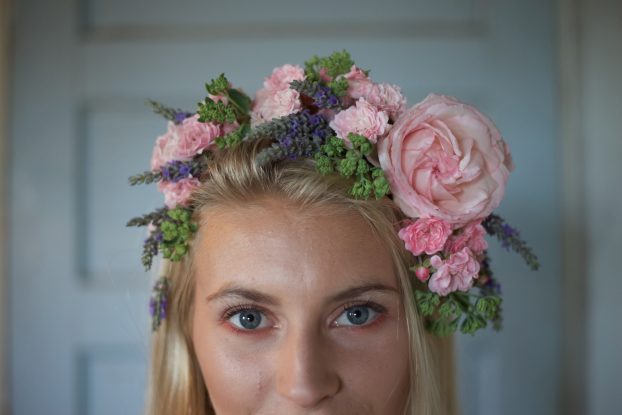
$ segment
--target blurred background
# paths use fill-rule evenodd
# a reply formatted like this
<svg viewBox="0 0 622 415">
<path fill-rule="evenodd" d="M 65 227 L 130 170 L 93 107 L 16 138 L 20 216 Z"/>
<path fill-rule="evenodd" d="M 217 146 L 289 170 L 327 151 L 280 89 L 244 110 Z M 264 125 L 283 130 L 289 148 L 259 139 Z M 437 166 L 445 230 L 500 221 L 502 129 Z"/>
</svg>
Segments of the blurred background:
<svg viewBox="0 0 622 415">
<path fill-rule="evenodd" d="M 622 246 L 622 136 L 622 3 L 616 0 L 367 0 L 317 1 L 85 0 L 0 0 L 0 410 L 2 414 L 139 414 L 143 405 L 150 332 L 147 305 L 152 277 L 143 271 L 139 260 L 144 230 L 124 228 L 128 219 L 162 205 L 154 185 L 130 189 L 126 177 L 148 169 L 154 139 L 166 129 L 165 121 L 150 112 L 143 100 L 150 98 L 191 111 L 204 96 L 203 84 L 224 71 L 233 83 L 252 95 L 275 66 L 286 63 L 301 64 L 313 54 L 324 55 L 346 48 L 375 81 L 399 84 L 412 106 L 431 92 L 453 95 L 478 107 L 496 122 L 512 151 L 517 168 L 510 179 L 504 202 L 498 212 L 516 227 L 540 256 L 541 270 L 531 273 L 518 257 L 491 243 L 493 266 L 504 287 L 504 330 L 457 338 L 459 387 L 463 415 L 619 414 L 622 407 L 622 278 L 617 259 Z"/>
</svg>

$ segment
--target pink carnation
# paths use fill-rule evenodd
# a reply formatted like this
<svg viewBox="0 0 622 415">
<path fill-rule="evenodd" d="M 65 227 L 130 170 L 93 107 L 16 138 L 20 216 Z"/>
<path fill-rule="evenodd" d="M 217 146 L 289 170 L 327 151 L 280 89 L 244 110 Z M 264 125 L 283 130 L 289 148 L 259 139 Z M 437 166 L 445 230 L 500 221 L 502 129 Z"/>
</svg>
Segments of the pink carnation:
<svg viewBox="0 0 622 415">
<path fill-rule="evenodd" d="M 365 88 L 362 92 L 366 100 L 380 110 L 387 112 L 391 120 L 395 121 L 404 111 L 406 104 L 406 100 L 399 87 L 391 84 L 382 83 L 380 84 L 372 84 Z"/>
<path fill-rule="evenodd" d="M 348 73 L 342 76 L 348 81 L 348 89 L 347 94 L 356 101 L 360 98 L 365 96 L 365 94 L 368 89 L 373 83 L 369 77 L 359 68 L 353 65 Z"/>
<path fill-rule="evenodd" d="M 405 243 L 406 248 L 416 256 L 420 255 L 424 252 L 430 255 L 437 253 L 442 249 L 451 233 L 451 226 L 447 223 L 439 219 L 431 218 L 420 218 L 413 223 L 401 229 L 398 234 Z"/>
<path fill-rule="evenodd" d="M 274 118 L 285 116 L 299 111 L 301 107 L 300 96 L 299 92 L 295 90 L 287 88 L 282 90 L 271 90 L 263 89 L 257 92 L 256 98 L 253 104 L 251 115 L 251 125 L 254 126 L 271 120 Z"/>
<path fill-rule="evenodd" d="M 154 171 L 159 170 L 161 166 L 173 160 L 174 156 L 172 150 L 173 150 L 172 146 L 167 146 L 171 135 L 170 131 L 172 126 L 174 126 L 174 122 L 169 122 L 168 127 L 168 132 L 165 134 L 158 137 L 152 152 L 151 163 L 150 161 L 151 170 Z"/>
<path fill-rule="evenodd" d="M 207 149 L 212 148 L 215 144 L 216 138 L 222 135 L 221 127 L 217 124 L 213 123 L 205 123 L 198 121 L 199 116 L 196 114 L 183 120 L 179 125 L 172 122 L 168 122 L 168 132 L 157 139 L 152 153 L 151 166 L 151 170 L 157 170 L 163 165 L 174 160 L 188 160 Z"/>
<path fill-rule="evenodd" d="M 380 163 L 389 181 L 395 202 L 405 214 L 411 217 L 436 217 L 454 225 L 463 225 L 469 222 L 482 219 L 491 213 L 499 204 L 503 196 L 506 182 L 513 167 L 507 146 L 493 123 L 476 109 L 449 97 L 434 95 L 429 95 L 426 99 L 400 116 L 386 137 L 381 138 L 378 143 L 378 154 Z"/>
<path fill-rule="evenodd" d="M 179 124 L 173 130 L 173 135 L 169 141 L 169 145 L 174 145 L 174 155 L 177 160 L 189 159 L 209 148 L 214 147 L 216 138 L 222 135 L 221 127 L 217 124 L 210 122 L 206 123 L 198 121 L 199 116 L 196 114 L 187 118 Z"/>
<path fill-rule="evenodd" d="M 389 129 L 387 112 L 379 111 L 372 105 L 362 98 L 356 102 L 356 106 L 351 107 L 336 114 L 336 115 L 329 125 L 336 133 L 338 137 L 348 141 L 347 137 L 349 133 L 353 133 L 363 135 L 371 141 L 375 143 L 380 135 L 381 136 Z"/>
<path fill-rule="evenodd" d="M 428 284 L 430 291 L 435 292 L 441 296 L 445 296 L 452 292 L 459 290 L 465 292 L 471 288 L 475 279 L 477 278 L 480 267 L 479 263 L 474 257 L 472 252 L 467 248 L 463 248 L 461 251 L 451 254 L 447 261 L 443 261 L 438 255 L 434 255 L 431 259 L 431 264 L 436 270 L 430 278 Z"/>
<path fill-rule="evenodd" d="M 300 66 L 288 64 L 284 65 L 273 69 L 271 76 L 265 79 L 264 84 L 264 89 L 276 91 L 288 89 L 291 81 L 296 80 L 304 81 L 305 77 L 304 70 Z"/>
<path fill-rule="evenodd" d="M 488 247 L 487 241 L 485 239 L 486 232 L 480 221 L 475 222 L 471 222 L 461 229 L 457 235 L 450 236 L 445 247 L 448 252 L 455 253 L 462 250 L 463 248 L 468 247 L 474 254 L 478 255 L 484 252 Z"/>
<path fill-rule="evenodd" d="M 177 206 L 185 206 L 189 201 L 192 192 L 200 186 L 200 181 L 195 178 L 185 178 L 176 182 L 168 181 L 162 181 L 158 183 L 158 190 L 164 194 L 165 200 L 165 205 L 169 208 L 174 208 Z"/>
</svg>

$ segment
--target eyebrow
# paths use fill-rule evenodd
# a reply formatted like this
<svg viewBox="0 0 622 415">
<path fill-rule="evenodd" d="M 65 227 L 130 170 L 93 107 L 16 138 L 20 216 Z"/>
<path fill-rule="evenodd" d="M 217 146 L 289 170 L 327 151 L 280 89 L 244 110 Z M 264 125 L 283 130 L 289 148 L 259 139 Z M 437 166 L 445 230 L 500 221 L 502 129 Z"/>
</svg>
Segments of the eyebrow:
<svg viewBox="0 0 622 415">
<path fill-rule="evenodd" d="M 279 300 L 275 297 L 257 290 L 243 288 L 238 286 L 230 286 L 222 289 L 206 297 L 206 301 L 209 302 L 221 299 L 225 297 L 240 297 L 255 302 L 270 305 L 280 305 Z M 389 292 L 398 293 L 398 290 L 394 287 L 378 283 L 370 283 L 346 289 L 330 297 L 327 301 L 329 303 L 338 302 L 357 297 L 361 295 L 372 291 Z"/>
</svg>

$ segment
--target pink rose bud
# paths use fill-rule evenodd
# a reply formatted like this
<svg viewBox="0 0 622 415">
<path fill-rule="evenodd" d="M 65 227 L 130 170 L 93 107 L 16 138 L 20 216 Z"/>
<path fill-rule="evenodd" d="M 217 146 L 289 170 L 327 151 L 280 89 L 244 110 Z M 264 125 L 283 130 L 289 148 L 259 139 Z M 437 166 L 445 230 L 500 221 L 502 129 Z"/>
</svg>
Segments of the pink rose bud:
<svg viewBox="0 0 622 415">
<path fill-rule="evenodd" d="M 428 280 L 430 275 L 429 269 L 423 266 L 418 266 L 415 271 L 415 274 L 418 279 L 422 282 L 424 282 Z"/>
</svg>

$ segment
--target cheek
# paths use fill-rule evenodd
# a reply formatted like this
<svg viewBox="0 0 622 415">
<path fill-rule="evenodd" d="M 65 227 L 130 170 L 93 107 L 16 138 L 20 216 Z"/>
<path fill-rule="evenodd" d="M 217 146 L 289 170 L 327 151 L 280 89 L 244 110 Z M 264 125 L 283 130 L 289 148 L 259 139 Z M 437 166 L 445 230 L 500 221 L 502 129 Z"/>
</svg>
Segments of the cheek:
<svg viewBox="0 0 622 415">
<path fill-rule="evenodd" d="M 383 332 L 376 336 L 366 336 L 364 341 L 357 342 L 355 336 L 351 336 L 346 344 L 342 344 L 340 348 L 340 354 L 336 361 L 344 382 L 354 398 L 366 403 L 371 407 L 375 408 L 375 413 L 400 413 L 409 392 L 409 345 L 406 328 L 399 324 L 391 324 L 383 328 Z"/>
<path fill-rule="evenodd" d="M 263 399 L 262 395 L 266 389 L 264 386 L 268 377 L 270 360 L 265 358 L 264 354 L 249 352 L 249 350 L 240 350 L 240 346 L 232 341 L 227 335 L 223 335 L 221 328 L 213 324 L 205 324 L 199 319 L 195 319 L 193 334 L 193 344 L 197 358 L 210 399 L 218 414 L 234 414 L 252 412 L 260 403 Z"/>
</svg>

